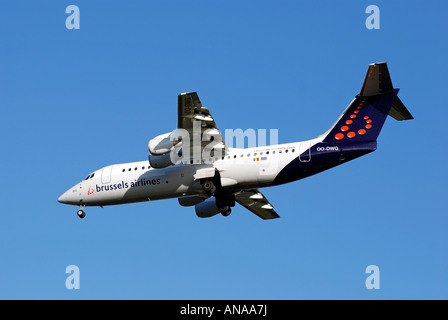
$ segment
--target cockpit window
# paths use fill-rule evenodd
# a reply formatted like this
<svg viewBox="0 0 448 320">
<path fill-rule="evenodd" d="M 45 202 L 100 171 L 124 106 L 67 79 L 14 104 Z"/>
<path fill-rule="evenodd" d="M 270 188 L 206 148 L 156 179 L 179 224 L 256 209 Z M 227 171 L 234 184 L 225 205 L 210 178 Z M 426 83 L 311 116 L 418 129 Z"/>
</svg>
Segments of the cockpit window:
<svg viewBox="0 0 448 320">
<path fill-rule="evenodd" d="M 84 179 L 85 180 L 87 180 L 94 177 L 95 173 L 93 173 L 91 174 Z"/>
</svg>

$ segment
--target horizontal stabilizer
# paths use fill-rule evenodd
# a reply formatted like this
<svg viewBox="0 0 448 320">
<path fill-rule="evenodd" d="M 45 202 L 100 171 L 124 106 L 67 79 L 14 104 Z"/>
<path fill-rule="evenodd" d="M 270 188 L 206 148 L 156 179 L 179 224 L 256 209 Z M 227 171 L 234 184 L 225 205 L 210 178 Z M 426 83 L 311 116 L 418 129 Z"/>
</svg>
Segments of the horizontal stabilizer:
<svg viewBox="0 0 448 320">
<path fill-rule="evenodd" d="M 405 120 L 409 120 L 414 119 L 413 117 L 404 105 L 397 95 L 392 105 L 392 107 L 388 115 L 399 121 Z"/>
</svg>

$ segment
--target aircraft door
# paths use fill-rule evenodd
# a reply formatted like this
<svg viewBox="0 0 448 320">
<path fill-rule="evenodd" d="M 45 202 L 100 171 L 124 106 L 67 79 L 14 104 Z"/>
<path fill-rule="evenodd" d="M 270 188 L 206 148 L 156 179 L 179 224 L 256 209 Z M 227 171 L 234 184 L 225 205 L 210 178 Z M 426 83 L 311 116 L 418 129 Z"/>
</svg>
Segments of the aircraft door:
<svg viewBox="0 0 448 320">
<path fill-rule="evenodd" d="M 113 165 L 103 168 L 102 172 L 101 181 L 104 184 L 110 183 L 111 179 Z"/>
<path fill-rule="evenodd" d="M 302 162 L 309 162 L 311 159 L 311 143 L 307 142 L 305 142 L 299 144 L 299 160 Z"/>
</svg>

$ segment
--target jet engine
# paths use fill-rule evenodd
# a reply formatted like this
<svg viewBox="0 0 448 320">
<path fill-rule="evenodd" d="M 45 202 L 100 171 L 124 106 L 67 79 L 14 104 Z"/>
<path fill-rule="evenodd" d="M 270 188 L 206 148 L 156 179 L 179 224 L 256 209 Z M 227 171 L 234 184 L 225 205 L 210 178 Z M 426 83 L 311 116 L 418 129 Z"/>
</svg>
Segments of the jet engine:
<svg viewBox="0 0 448 320">
<path fill-rule="evenodd" d="M 156 156 L 164 155 L 171 152 L 174 148 L 181 145 L 183 137 L 187 132 L 181 129 L 177 129 L 173 131 L 165 134 L 163 134 L 158 136 L 152 139 L 148 142 L 148 148 L 151 155 Z"/>
<path fill-rule="evenodd" d="M 179 204 L 182 206 L 188 207 L 189 206 L 193 206 L 202 202 L 205 200 L 203 197 L 195 196 L 190 196 L 186 197 L 178 198 Z"/>
<path fill-rule="evenodd" d="M 148 142 L 148 148 L 150 155 L 147 157 L 152 168 L 164 168 L 174 164 L 182 158 L 182 142 L 184 134 L 185 135 L 189 133 L 185 130 L 181 129 L 176 129 L 176 130 L 156 137 L 152 139 Z"/>
<path fill-rule="evenodd" d="M 165 168 L 169 166 L 174 164 L 172 161 L 171 157 L 171 153 L 168 153 L 168 154 L 157 156 L 149 155 L 148 158 L 150 166 L 157 169 Z"/>
<path fill-rule="evenodd" d="M 195 210 L 198 217 L 203 218 L 207 218 L 215 215 L 219 213 L 220 213 L 220 211 L 216 205 L 216 200 L 213 196 L 212 198 L 209 198 L 204 201 L 200 203 L 195 205 Z"/>
</svg>

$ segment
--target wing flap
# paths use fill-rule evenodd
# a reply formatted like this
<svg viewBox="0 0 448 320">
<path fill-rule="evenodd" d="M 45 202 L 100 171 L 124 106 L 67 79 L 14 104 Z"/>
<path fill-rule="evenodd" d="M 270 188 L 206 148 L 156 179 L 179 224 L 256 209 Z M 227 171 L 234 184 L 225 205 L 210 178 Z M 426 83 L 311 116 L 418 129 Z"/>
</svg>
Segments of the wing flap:
<svg viewBox="0 0 448 320">
<path fill-rule="evenodd" d="M 269 219 L 273 219 L 281 217 L 274 210 L 272 205 L 261 192 L 257 189 L 250 189 L 248 190 L 243 190 L 235 194 L 235 201 L 262 219 L 266 220 Z"/>
</svg>

